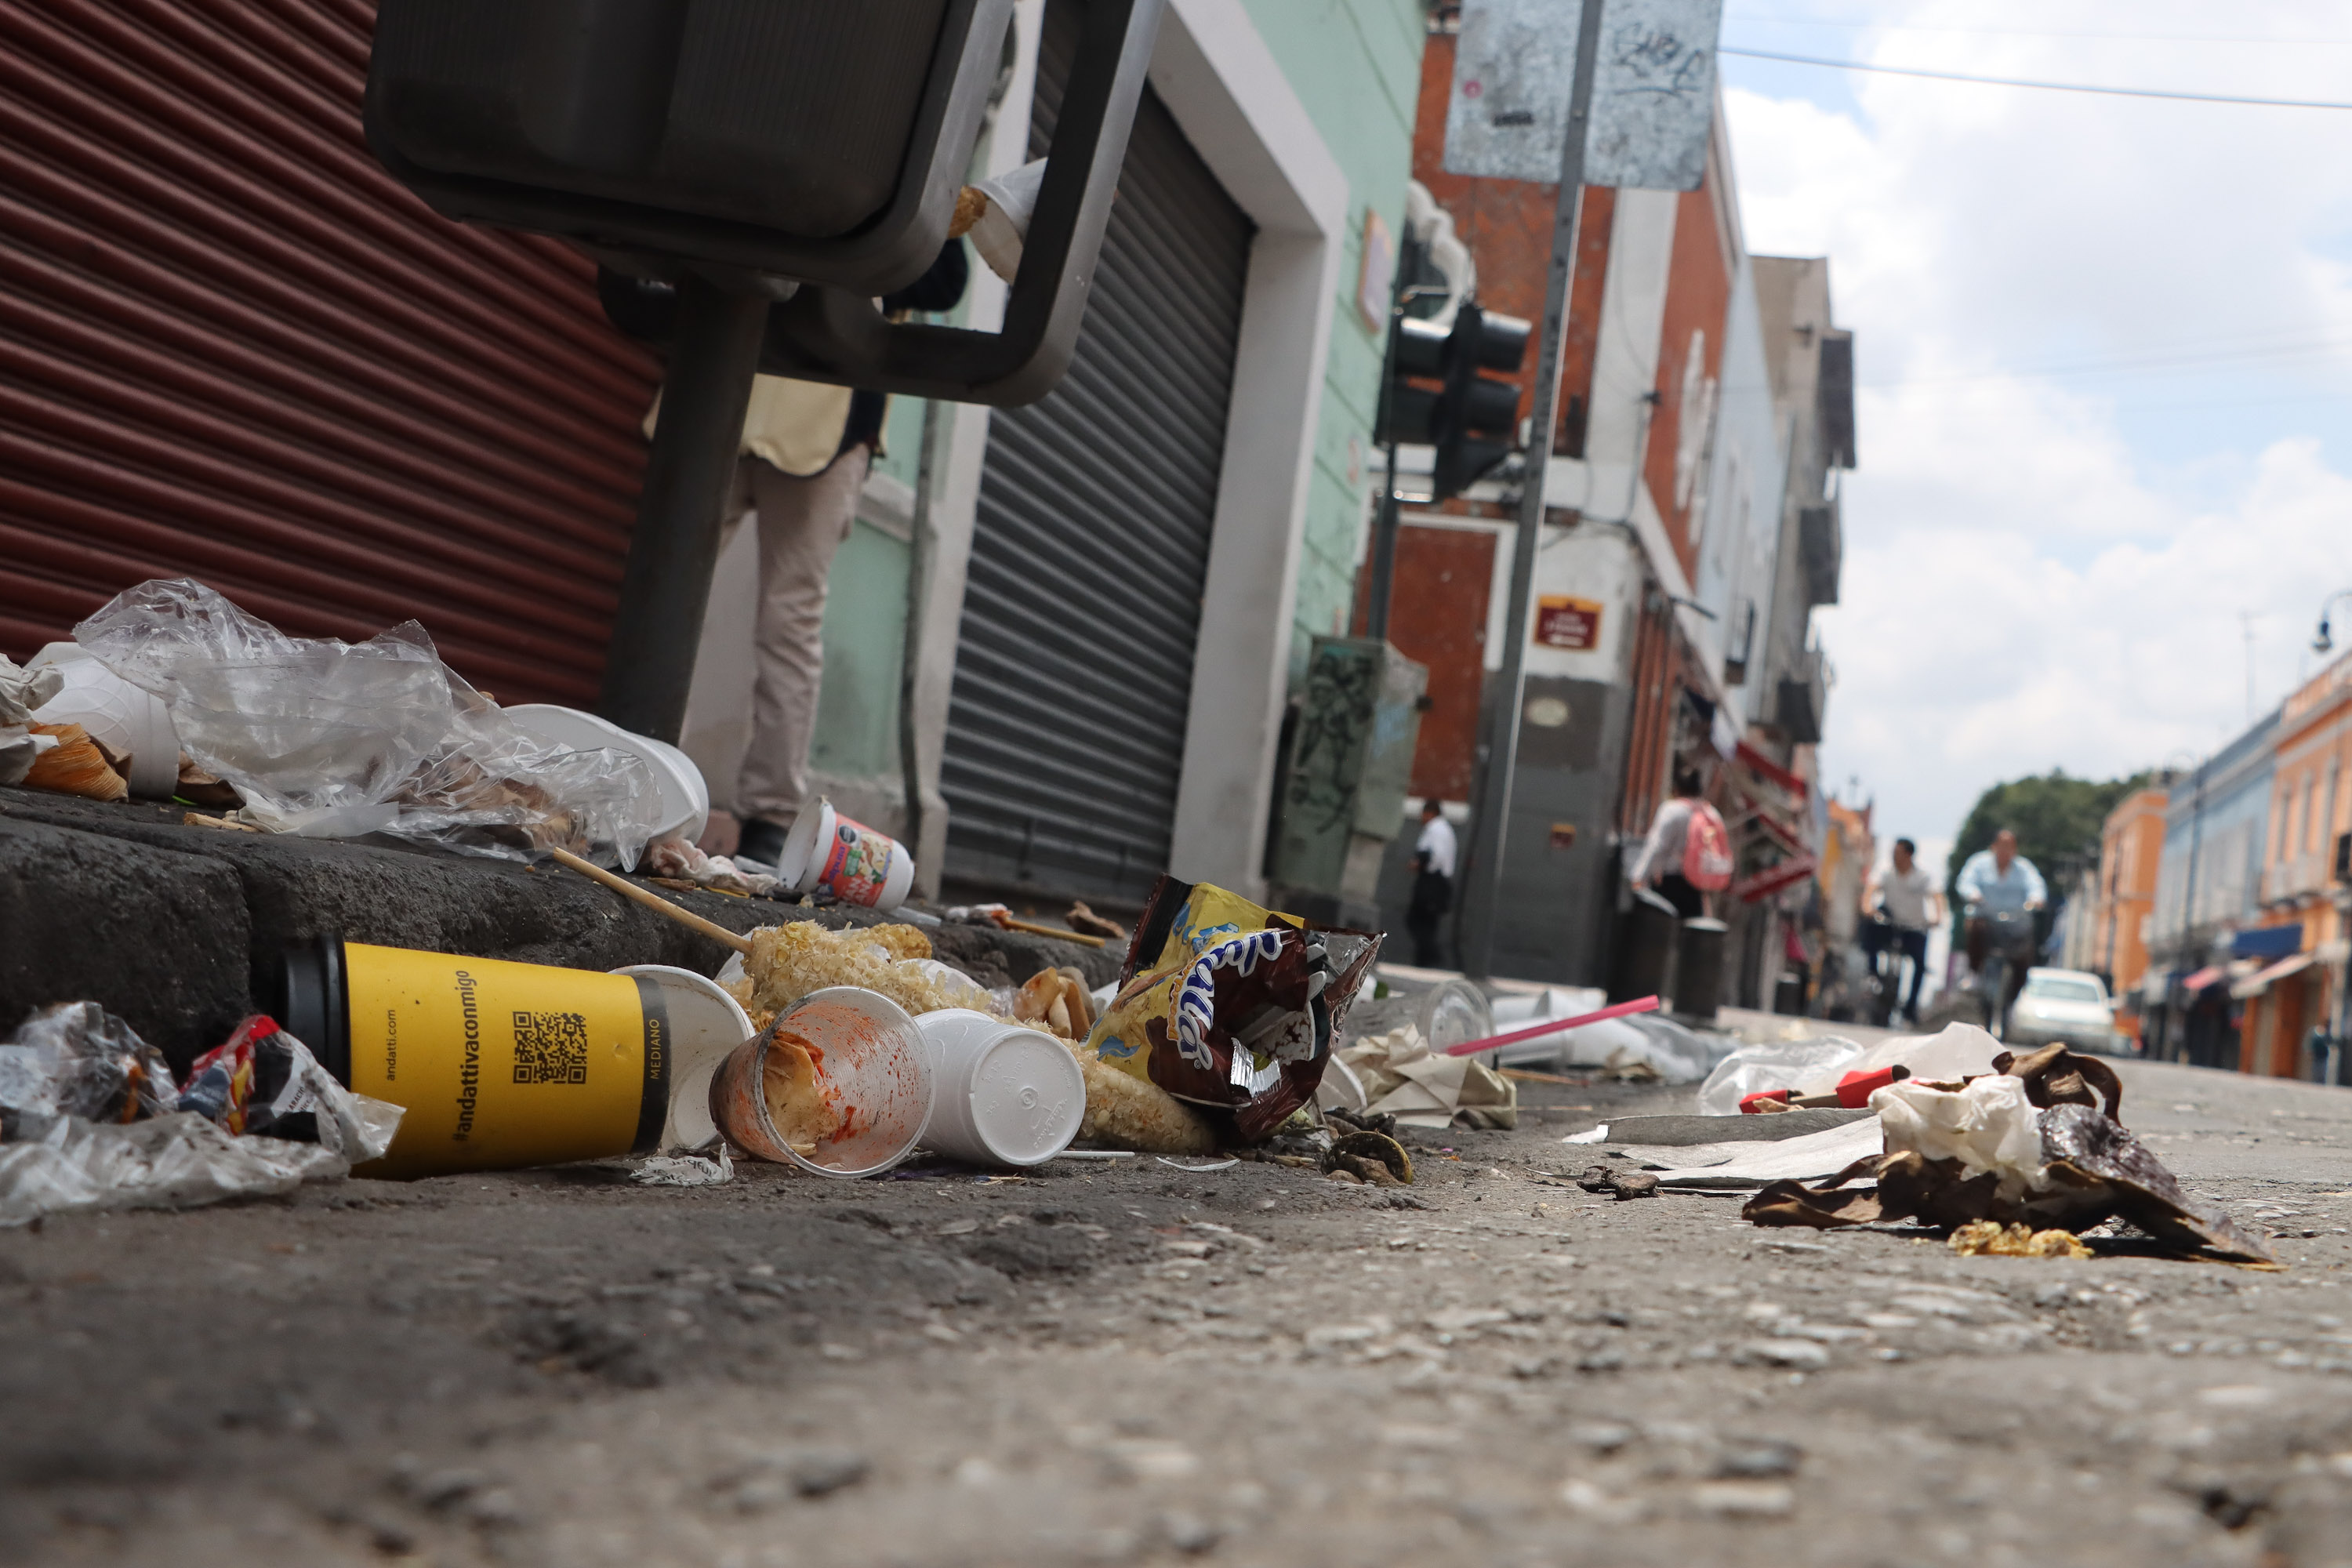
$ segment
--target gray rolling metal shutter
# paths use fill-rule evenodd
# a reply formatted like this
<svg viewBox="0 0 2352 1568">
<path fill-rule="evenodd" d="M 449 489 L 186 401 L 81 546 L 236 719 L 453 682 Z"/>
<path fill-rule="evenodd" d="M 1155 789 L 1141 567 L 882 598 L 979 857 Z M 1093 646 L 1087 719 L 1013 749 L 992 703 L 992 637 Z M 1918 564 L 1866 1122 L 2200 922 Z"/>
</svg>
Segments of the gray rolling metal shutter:
<svg viewBox="0 0 2352 1568">
<path fill-rule="evenodd" d="M 1158 98 L 1147 89 L 1135 123 L 1075 362 L 1063 384 L 1035 405 L 995 414 L 983 471 L 941 776 L 950 811 L 947 875 L 960 882 L 1134 900 L 1167 866 L 1253 225 L 1217 183 Z M 1079 7 L 1058 1 L 1047 11 L 1031 144 L 1042 155 L 1076 44 Z"/>
</svg>

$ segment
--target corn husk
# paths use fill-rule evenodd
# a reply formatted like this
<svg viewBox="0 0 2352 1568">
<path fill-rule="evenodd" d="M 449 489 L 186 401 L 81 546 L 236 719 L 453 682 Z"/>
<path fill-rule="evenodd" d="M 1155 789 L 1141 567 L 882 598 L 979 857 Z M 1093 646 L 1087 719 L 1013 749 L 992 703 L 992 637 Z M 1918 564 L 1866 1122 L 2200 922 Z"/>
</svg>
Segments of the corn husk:
<svg viewBox="0 0 2352 1568">
<path fill-rule="evenodd" d="M 1091 1049 L 1072 1044 L 1085 1078 L 1087 1107 L 1077 1137 L 1108 1146 L 1154 1154 L 1202 1154 L 1213 1152 L 1217 1146 L 1216 1132 L 1202 1115 L 1152 1082 L 1102 1063 Z"/>
<path fill-rule="evenodd" d="M 877 992 L 916 1016 L 959 1005 L 914 963 L 930 953 L 928 939 L 912 926 L 892 925 L 830 931 L 807 920 L 754 931 L 744 963 L 750 996 L 738 993 L 737 999 L 751 1013 L 781 1011 L 813 992 L 835 985 L 856 986 Z"/>
<path fill-rule="evenodd" d="M 26 786 L 110 802 L 128 798 L 128 782 L 81 725 L 69 723 L 54 725 L 36 723 L 29 726 L 30 732 L 56 737 L 59 743 L 37 756 L 22 782 Z"/>
</svg>

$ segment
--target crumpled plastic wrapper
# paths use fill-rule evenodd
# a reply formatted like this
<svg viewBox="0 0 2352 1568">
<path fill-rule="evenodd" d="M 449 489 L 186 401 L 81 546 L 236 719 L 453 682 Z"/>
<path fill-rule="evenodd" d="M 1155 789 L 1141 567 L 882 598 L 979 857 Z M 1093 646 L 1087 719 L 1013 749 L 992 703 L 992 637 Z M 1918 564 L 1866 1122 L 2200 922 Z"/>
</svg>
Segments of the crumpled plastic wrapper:
<svg viewBox="0 0 2352 1568">
<path fill-rule="evenodd" d="M 1370 1115 L 1393 1115 L 1399 1124 L 1434 1129 L 1451 1125 L 1507 1131 L 1517 1127 L 1517 1086 L 1470 1057 L 1450 1057 L 1433 1054 L 1414 1023 L 1408 1024 L 1342 1048 L 1335 1058 L 1353 1070 L 1370 1101 L 1364 1111 Z"/>
<path fill-rule="evenodd" d="M 58 1003 L 34 1012 L 0 1049 L 0 1141 L 38 1140 L 61 1120 L 73 1119 L 97 1123 L 125 1123 L 167 1114 L 174 1109 L 179 1089 L 163 1056 L 121 1019 L 91 1001 Z"/>
<path fill-rule="evenodd" d="M 1956 1161 L 1966 1177 L 1994 1173 L 2000 1200 L 2011 1203 L 2046 1185 L 2038 1115 L 2022 1079 L 2002 1074 L 1976 1079 L 1956 1091 L 1916 1080 L 1895 1083 L 1873 1094 L 1871 1104 L 1880 1116 L 1887 1154 L 1915 1152 L 1929 1162 Z"/>
<path fill-rule="evenodd" d="M 56 736 L 37 735 L 30 730 L 32 712 L 47 703 L 62 686 L 63 672 L 53 668 L 29 672 L 0 655 L 0 785 L 23 783 L 37 759 L 58 744 Z"/>
<path fill-rule="evenodd" d="M 719 1141 L 710 1155 L 684 1154 L 650 1157 L 641 1162 L 630 1175 L 635 1184 L 654 1186 L 693 1187 L 725 1184 L 735 1179 L 732 1162 L 724 1140 Z"/>
<path fill-rule="evenodd" d="M 634 867 L 660 815 L 659 787 L 643 760 L 616 751 L 569 752 L 529 735 L 442 661 L 424 627 L 409 621 L 359 644 L 289 637 L 198 582 L 154 579 L 124 592 L 76 628 L 76 639 L 112 672 L 163 700 L 188 756 L 245 797 L 242 819 L 268 830 L 333 838 L 383 831 L 471 853 L 520 860 L 551 846 Z"/>
<path fill-rule="evenodd" d="M 308 1182 L 339 1179 L 349 1173 L 349 1161 L 323 1145 L 263 1138 L 236 1138 L 194 1113 L 174 1113 L 129 1125 L 99 1125 L 70 1119 L 58 1120 L 37 1142 L 0 1143 L 0 1228 L 19 1226 L 51 1215 L 129 1208 L 191 1208 L 229 1200 L 283 1194 Z"/>
<path fill-rule="evenodd" d="M 177 1110 L 202 1115 L 233 1135 L 319 1143 L 353 1166 L 382 1157 L 394 1139 L 404 1108 L 349 1090 L 319 1064 L 306 1045 L 265 1015 L 244 1019 L 226 1042 L 193 1063 L 188 1082 L 177 1100 Z"/>
<path fill-rule="evenodd" d="M 225 1126 L 232 1096 L 200 1092 L 206 1072 L 194 1071 L 184 1096 L 160 1056 L 121 1020 L 89 1001 L 43 1008 L 0 1051 L 0 1227 L 21 1226 L 47 1215 L 106 1209 L 194 1207 L 235 1198 L 275 1195 L 310 1181 L 340 1179 L 355 1164 L 382 1156 L 396 1132 L 403 1108 L 352 1092 L 324 1070 L 303 1044 L 261 1017 L 247 1021 L 227 1045 L 200 1059 L 197 1068 L 217 1068 L 243 1045 L 247 1089 L 252 1085 L 250 1038 L 265 1024 L 277 1060 L 267 1107 L 252 1107 L 249 1093 L 236 1104 L 276 1130 L 275 1135 L 236 1136 Z"/>
<path fill-rule="evenodd" d="M 1245 1143 L 1264 1142 L 1295 1110 L 1313 1099 L 1354 996 L 1377 956 L 1381 938 L 1373 933 L 1316 926 L 1269 910 L 1223 888 L 1161 876 L 1150 895 L 1122 966 L 1119 990 L 1092 1026 L 1087 1044 L 1100 1062 L 1146 1079 L 1181 1100 L 1232 1113 L 1234 1132 Z"/>
</svg>

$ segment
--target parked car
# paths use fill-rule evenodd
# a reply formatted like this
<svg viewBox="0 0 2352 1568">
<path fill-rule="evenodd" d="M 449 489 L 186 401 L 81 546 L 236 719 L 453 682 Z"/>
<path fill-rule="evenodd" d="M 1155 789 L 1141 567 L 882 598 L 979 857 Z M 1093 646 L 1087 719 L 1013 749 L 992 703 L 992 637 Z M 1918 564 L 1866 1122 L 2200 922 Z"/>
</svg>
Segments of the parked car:
<svg viewBox="0 0 2352 1568">
<path fill-rule="evenodd" d="M 2013 1049 L 2027 1049 L 2060 1043 L 2076 1050 L 2117 1055 L 2132 1054 L 2135 1043 L 2115 1026 L 2114 1004 L 2097 974 L 2037 966 L 2028 971 L 2024 985 L 2015 1003 L 2003 1039 Z"/>
</svg>

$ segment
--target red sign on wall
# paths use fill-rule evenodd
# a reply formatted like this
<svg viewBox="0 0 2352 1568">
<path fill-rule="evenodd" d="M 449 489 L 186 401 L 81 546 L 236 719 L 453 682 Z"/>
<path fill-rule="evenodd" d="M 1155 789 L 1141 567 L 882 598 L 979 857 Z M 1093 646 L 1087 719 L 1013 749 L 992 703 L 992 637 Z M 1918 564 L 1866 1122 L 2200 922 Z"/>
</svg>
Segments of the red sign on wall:
<svg viewBox="0 0 2352 1568">
<path fill-rule="evenodd" d="M 1570 650 L 1591 650 L 1598 645 L 1603 605 L 1598 601 L 1569 596 L 1545 595 L 1538 598 L 1533 639 L 1538 645 Z"/>
</svg>

